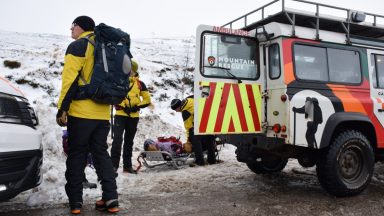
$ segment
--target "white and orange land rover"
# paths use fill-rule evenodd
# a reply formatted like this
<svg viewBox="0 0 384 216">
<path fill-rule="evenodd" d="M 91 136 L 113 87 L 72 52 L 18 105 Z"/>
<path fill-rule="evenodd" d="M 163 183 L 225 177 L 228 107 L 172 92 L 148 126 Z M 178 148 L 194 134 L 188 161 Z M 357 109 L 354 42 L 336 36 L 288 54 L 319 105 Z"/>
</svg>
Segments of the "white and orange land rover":
<svg viewBox="0 0 384 216">
<path fill-rule="evenodd" d="M 42 147 L 42 138 L 41 133 L 37 131 L 35 127 L 38 123 L 38 119 L 35 112 L 20 90 L 11 85 L 5 78 L 0 77 L 0 201 L 5 201 L 14 197 L 21 192 L 38 186 L 41 182 L 42 178 L 41 171 L 43 150 Z"/>
<path fill-rule="evenodd" d="M 366 188 L 372 177 L 375 161 L 384 161 L 384 26 L 376 21 L 383 20 L 384 16 L 299 0 L 276 0 L 220 27 L 201 25 L 197 30 L 196 63 L 194 89 L 195 105 L 194 132 L 201 135 L 210 134 L 217 135 L 227 142 L 237 146 L 236 152 L 238 161 L 243 162 L 255 173 L 268 173 L 281 171 L 286 166 L 288 158 L 296 158 L 303 167 L 315 166 L 319 181 L 323 188 L 334 196 L 349 196 L 358 194 Z M 315 11 L 299 11 L 287 7 L 287 1 L 303 5 L 299 8 L 314 8 Z M 341 12 L 345 17 L 327 16 L 328 10 Z M 276 13 L 267 14 L 270 8 L 275 9 Z"/>
</svg>

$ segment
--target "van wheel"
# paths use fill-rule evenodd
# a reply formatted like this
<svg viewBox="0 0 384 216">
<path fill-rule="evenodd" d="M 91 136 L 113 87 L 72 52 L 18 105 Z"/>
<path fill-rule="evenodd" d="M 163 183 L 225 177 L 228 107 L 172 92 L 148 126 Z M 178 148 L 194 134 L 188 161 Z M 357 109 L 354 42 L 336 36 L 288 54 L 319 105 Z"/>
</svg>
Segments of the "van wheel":
<svg viewBox="0 0 384 216">
<path fill-rule="evenodd" d="M 249 169 L 255 173 L 258 174 L 264 174 L 276 172 L 279 172 L 284 169 L 288 161 L 287 159 L 276 157 L 270 156 L 272 157 L 263 157 L 261 161 L 249 162 L 246 163 Z"/>
<path fill-rule="evenodd" d="M 321 185 L 326 191 L 335 196 L 339 197 L 352 196 L 361 193 L 368 185 L 372 177 L 374 164 L 374 153 L 369 141 L 361 132 L 353 130 L 349 130 L 341 133 L 333 140 L 329 148 L 323 152 L 318 161 L 316 170 L 319 181 Z"/>
</svg>

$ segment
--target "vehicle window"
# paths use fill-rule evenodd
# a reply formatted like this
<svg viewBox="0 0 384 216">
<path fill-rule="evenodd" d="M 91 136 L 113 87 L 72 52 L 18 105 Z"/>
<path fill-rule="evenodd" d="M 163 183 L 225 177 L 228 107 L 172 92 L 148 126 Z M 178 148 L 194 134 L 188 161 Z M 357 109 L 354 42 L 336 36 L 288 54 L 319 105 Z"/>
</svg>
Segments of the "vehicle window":
<svg viewBox="0 0 384 216">
<path fill-rule="evenodd" d="M 356 51 L 346 50 L 327 48 L 328 55 L 329 71 L 329 81 L 332 82 L 355 83 L 361 83 L 361 74 L 359 53 Z"/>
<path fill-rule="evenodd" d="M 327 61 L 326 54 L 326 48 L 310 46 L 295 44 L 294 47 L 294 53 L 295 69 L 296 75 L 299 79 L 306 80 L 328 81 Z"/>
<path fill-rule="evenodd" d="M 202 66 L 201 71 L 203 75 L 208 77 L 229 78 L 256 79 L 259 77 L 258 66 L 258 46 L 256 40 L 254 39 L 237 36 L 220 35 L 216 35 L 209 33 L 205 33 L 203 36 L 203 41 Z"/>
<path fill-rule="evenodd" d="M 294 46 L 295 70 L 296 75 L 299 79 L 306 80 L 339 83 L 356 84 L 361 83 L 362 77 L 359 53 L 358 51 L 338 49 L 323 47 L 312 46 L 296 44 Z"/>
<path fill-rule="evenodd" d="M 17 99 L 15 97 L 3 94 L 0 94 L 0 122 L 17 123 L 22 123 L 22 116 Z"/>
<path fill-rule="evenodd" d="M 269 47 L 269 73 L 270 79 L 275 79 L 279 78 L 281 73 L 280 62 L 280 57 L 279 46 L 278 44 L 274 44 Z"/>
<path fill-rule="evenodd" d="M 377 88 L 378 87 L 377 80 L 376 63 L 375 64 L 376 60 L 376 55 L 372 54 L 371 55 L 371 62 L 370 66 L 371 65 L 369 69 L 369 73 L 373 73 L 371 74 L 372 80 L 372 84 L 374 88 Z"/>
<path fill-rule="evenodd" d="M 376 70 L 377 86 L 379 88 L 384 88 L 384 56 L 382 55 L 375 55 L 376 66 Z"/>
</svg>

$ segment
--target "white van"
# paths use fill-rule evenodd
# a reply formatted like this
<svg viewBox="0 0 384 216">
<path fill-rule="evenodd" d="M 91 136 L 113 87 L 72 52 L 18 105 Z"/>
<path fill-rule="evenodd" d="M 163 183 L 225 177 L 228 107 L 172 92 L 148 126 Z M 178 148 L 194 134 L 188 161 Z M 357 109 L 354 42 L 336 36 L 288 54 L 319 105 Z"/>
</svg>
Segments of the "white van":
<svg viewBox="0 0 384 216">
<path fill-rule="evenodd" d="M 12 198 L 24 191 L 36 187 L 41 183 L 42 178 L 41 171 L 43 150 L 42 147 L 42 136 L 40 132 L 35 129 L 38 124 L 38 119 L 35 112 L 21 91 L 13 86 L 4 78 L 0 76 L 0 201 L 4 201 Z"/>
</svg>

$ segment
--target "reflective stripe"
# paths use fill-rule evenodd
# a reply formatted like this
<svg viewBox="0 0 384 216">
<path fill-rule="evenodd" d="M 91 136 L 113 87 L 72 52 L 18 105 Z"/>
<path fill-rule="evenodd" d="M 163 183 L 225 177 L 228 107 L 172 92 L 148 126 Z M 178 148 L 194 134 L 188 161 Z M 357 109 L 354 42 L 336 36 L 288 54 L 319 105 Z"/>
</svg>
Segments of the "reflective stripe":
<svg viewBox="0 0 384 216">
<path fill-rule="evenodd" d="M 261 112 L 262 108 L 261 91 L 260 85 L 256 84 L 236 84 L 219 82 L 215 83 L 206 82 L 202 82 L 201 86 L 210 86 L 210 95 L 206 98 L 199 98 L 198 108 L 199 128 L 199 133 L 213 134 L 238 133 L 252 133 L 261 131 Z"/>
</svg>

